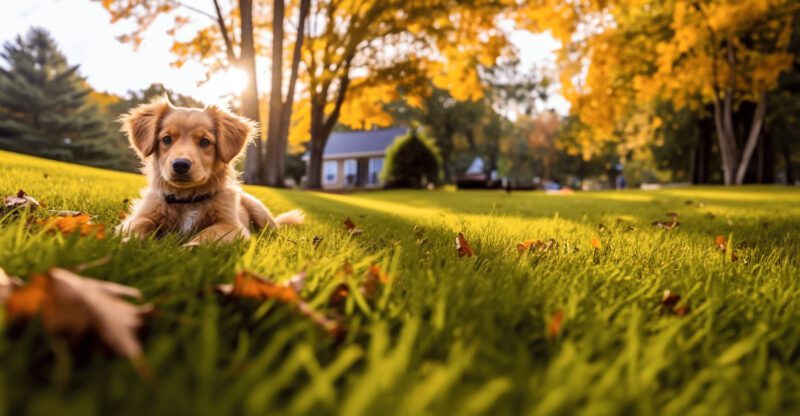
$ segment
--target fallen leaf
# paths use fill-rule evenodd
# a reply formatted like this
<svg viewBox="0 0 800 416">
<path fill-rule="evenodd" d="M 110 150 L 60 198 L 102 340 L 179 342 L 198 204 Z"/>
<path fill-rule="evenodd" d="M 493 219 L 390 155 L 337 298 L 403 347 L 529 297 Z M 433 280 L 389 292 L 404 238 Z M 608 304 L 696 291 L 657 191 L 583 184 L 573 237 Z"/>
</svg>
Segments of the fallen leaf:
<svg viewBox="0 0 800 416">
<path fill-rule="evenodd" d="M 623 231 L 627 233 L 627 232 L 631 232 L 636 230 L 636 228 L 632 226 L 629 225 L 628 227 L 627 225 Z"/>
<path fill-rule="evenodd" d="M 312 240 L 312 244 L 315 250 L 316 249 L 317 249 L 323 240 L 323 237 L 318 236 L 314 236 Z"/>
<path fill-rule="evenodd" d="M 288 285 L 295 290 L 295 292 L 299 294 L 304 288 L 306 283 L 307 277 L 307 273 L 304 271 L 296 274 L 291 277 L 288 282 Z"/>
<path fill-rule="evenodd" d="M 234 279 L 234 283 L 230 294 L 233 296 L 262 300 L 275 299 L 285 303 L 297 303 L 301 300 L 294 288 L 274 283 L 249 271 L 242 271 L 237 273 Z"/>
<path fill-rule="evenodd" d="M 715 239 L 715 246 L 716 248 L 724 253 L 726 251 L 727 247 L 727 239 L 722 235 L 717 235 Z"/>
<path fill-rule="evenodd" d="M 339 283 L 330 294 L 328 302 L 331 307 L 338 308 L 342 307 L 349 296 L 350 288 L 346 283 Z"/>
<path fill-rule="evenodd" d="M 667 212 L 665 215 L 673 219 L 674 222 L 677 217 L 678 217 L 678 213 L 674 212 Z"/>
<path fill-rule="evenodd" d="M 602 245 L 599 239 L 595 238 L 592 238 L 590 242 L 594 250 L 601 250 L 602 246 Z"/>
<path fill-rule="evenodd" d="M 2 209 L 0 209 L 0 213 L 4 213 L 23 208 L 27 208 L 33 211 L 37 209 L 40 204 L 36 199 L 26 194 L 24 190 L 20 189 L 17 194 L 3 197 L 3 202 Z"/>
<path fill-rule="evenodd" d="M 555 311 L 551 317 L 548 326 L 548 333 L 551 339 L 557 338 L 560 335 L 564 318 L 564 314 L 563 310 L 559 309 L 559 310 Z"/>
<path fill-rule="evenodd" d="M 4 304 L 13 291 L 18 289 L 24 285 L 24 282 L 20 279 L 14 276 L 10 276 L 0 267 L 0 305 Z"/>
<path fill-rule="evenodd" d="M 241 298 L 246 298 L 264 301 L 272 299 L 296 308 L 302 315 L 307 317 L 315 324 L 321 327 L 327 332 L 339 338 L 344 331 L 343 326 L 338 322 L 315 310 L 299 296 L 298 291 L 295 287 L 301 279 L 305 282 L 305 272 L 298 273 L 285 285 L 274 283 L 256 273 L 248 271 L 242 271 L 236 274 L 233 284 L 222 284 L 215 287 L 216 291 L 224 295 Z"/>
<path fill-rule="evenodd" d="M 33 275 L 29 284 L 13 292 L 6 302 L 6 313 L 10 320 L 25 320 L 41 314 L 44 327 L 50 333 L 63 336 L 73 340 L 81 339 L 89 332 L 93 332 L 112 350 L 121 356 L 134 359 L 141 356 L 141 347 L 135 333 L 142 324 L 141 314 L 144 308 L 121 299 L 123 297 L 141 298 L 140 292 L 134 288 L 84 277 L 64 269 L 52 268 L 45 274 Z"/>
<path fill-rule="evenodd" d="M 681 297 L 679 294 L 672 292 L 667 288 L 663 293 L 661 301 L 661 305 L 672 308 L 680 301 Z"/>
<path fill-rule="evenodd" d="M 363 231 L 355 225 L 355 224 L 348 216 L 344 222 L 345 227 L 349 234 L 353 236 L 357 236 L 362 234 Z"/>
<path fill-rule="evenodd" d="M 36 221 L 45 231 L 56 232 L 67 235 L 74 233 L 78 233 L 82 236 L 92 236 L 98 239 L 103 239 L 105 236 L 105 225 L 93 223 L 89 215 L 81 213 L 74 215 L 72 211 L 68 211 L 66 215 L 61 215 L 45 219 L 40 219 Z"/>
<path fill-rule="evenodd" d="M 599 233 L 603 233 L 607 230 L 606 229 L 605 225 L 601 223 L 601 224 L 598 225 L 598 231 Z"/>
<path fill-rule="evenodd" d="M 673 310 L 673 313 L 677 316 L 684 316 L 688 314 L 691 310 L 690 306 L 687 303 L 683 305 L 676 306 Z"/>
<path fill-rule="evenodd" d="M 374 296 L 382 286 L 388 283 L 388 274 L 375 264 L 371 264 L 367 270 L 365 280 L 360 292 L 367 297 L 374 297 Z"/>
<path fill-rule="evenodd" d="M 521 254 L 527 251 L 534 251 L 545 244 L 540 240 L 525 240 L 524 242 L 518 243 L 516 247 L 519 254 Z"/>
<path fill-rule="evenodd" d="M 459 232 L 456 238 L 456 246 L 459 257 L 471 257 L 475 255 L 474 251 L 467 241 L 463 232 Z"/>
<path fill-rule="evenodd" d="M 666 221 L 654 221 L 652 224 L 655 226 L 657 226 L 666 230 L 671 230 L 679 226 L 681 222 L 674 221 L 670 222 Z"/>
</svg>

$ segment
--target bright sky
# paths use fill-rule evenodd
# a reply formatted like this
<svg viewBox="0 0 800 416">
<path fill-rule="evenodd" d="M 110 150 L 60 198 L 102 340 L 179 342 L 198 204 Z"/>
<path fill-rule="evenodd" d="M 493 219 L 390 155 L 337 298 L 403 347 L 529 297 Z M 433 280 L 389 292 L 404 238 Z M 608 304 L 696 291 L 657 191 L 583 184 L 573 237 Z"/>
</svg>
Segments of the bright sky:
<svg viewBox="0 0 800 416">
<path fill-rule="evenodd" d="M 197 98 L 207 103 L 219 102 L 242 82 L 234 76 L 225 76 L 221 74 L 202 85 L 197 84 L 205 78 L 205 70 L 201 64 L 188 63 L 179 69 L 169 66 L 174 59 L 169 50 L 171 39 L 165 32 L 172 22 L 168 19 L 159 19 L 147 32 L 138 50 L 133 51 L 131 45 L 118 42 L 115 37 L 131 30 L 130 22 L 120 22 L 112 25 L 108 14 L 98 3 L 87 0 L 3 0 L 0 9 L 0 42 L 12 40 L 16 35 L 25 33 L 32 26 L 40 26 L 50 31 L 71 64 L 80 64 L 80 72 L 95 89 L 124 95 L 128 90 L 140 90 L 153 83 L 161 83 L 171 90 Z M 524 65 L 553 66 L 555 59 L 554 51 L 559 45 L 550 35 L 535 35 L 524 32 L 514 32 L 511 39 L 519 50 Z M 562 96 L 554 96 L 547 105 L 565 115 L 569 107 Z M 191 0 L 186 2 L 201 9 L 209 9 L 211 2 L 207 0 Z M 269 81 L 266 75 L 269 65 L 260 65 L 264 73 L 260 75 L 259 83 L 268 86 Z"/>
</svg>

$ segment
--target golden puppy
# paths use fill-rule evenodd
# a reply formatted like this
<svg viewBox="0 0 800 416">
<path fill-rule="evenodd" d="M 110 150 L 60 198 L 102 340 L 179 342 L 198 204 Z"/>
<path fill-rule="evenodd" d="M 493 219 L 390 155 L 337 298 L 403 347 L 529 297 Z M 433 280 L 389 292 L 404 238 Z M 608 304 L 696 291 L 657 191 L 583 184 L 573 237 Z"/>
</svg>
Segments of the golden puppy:
<svg viewBox="0 0 800 416">
<path fill-rule="evenodd" d="M 140 237 L 153 233 L 176 232 L 194 236 L 188 244 L 193 245 L 208 241 L 229 241 L 250 236 L 250 226 L 259 228 L 302 223 L 305 215 L 299 210 L 294 210 L 273 218 L 269 210 L 256 198 L 242 191 L 233 164 L 256 131 L 255 123 L 215 106 L 198 109 L 175 107 L 164 97 L 139 106 L 120 118 L 132 146 L 144 164 L 144 172 L 148 178 L 149 186 L 142 191 L 142 198 L 134 202 L 131 214 L 117 227 L 118 231 Z"/>
</svg>

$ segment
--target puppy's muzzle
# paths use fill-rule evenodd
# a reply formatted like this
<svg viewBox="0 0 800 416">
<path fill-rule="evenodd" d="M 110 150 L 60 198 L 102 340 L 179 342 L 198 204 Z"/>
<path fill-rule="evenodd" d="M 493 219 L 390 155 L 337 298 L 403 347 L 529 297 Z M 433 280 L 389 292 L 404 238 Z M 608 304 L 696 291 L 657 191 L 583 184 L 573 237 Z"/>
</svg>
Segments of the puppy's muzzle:
<svg viewBox="0 0 800 416">
<path fill-rule="evenodd" d="M 175 159 L 172 163 L 172 169 L 175 174 L 181 175 L 185 174 L 190 170 L 192 165 L 191 161 L 184 159 Z"/>
</svg>

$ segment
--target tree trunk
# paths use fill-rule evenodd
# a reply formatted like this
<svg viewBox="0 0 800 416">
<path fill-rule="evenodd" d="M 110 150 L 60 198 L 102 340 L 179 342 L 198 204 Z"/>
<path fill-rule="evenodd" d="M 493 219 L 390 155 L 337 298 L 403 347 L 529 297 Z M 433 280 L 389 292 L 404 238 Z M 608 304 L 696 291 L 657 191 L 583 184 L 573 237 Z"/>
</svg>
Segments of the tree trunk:
<svg viewBox="0 0 800 416">
<path fill-rule="evenodd" d="M 767 100 L 767 95 L 766 91 L 762 91 L 754 114 L 753 119 L 743 153 L 737 167 L 736 180 L 736 185 L 742 185 L 744 181 L 748 166 L 759 139 L 766 112 Z"/>
<path fill-rule="evenodd" d="M 248 77 L 248 83 L 241 95 L 241 114 L 251 120 L 260 121 L 255 59 L 254 38 L 252 22 L 252 0 L 239 0 L 239 4 L 241 19 L 241 42 L 240 63 L 241 67 L 246 73 Z M 255 139 L 247 145 L 244 174 L 244 182 L 252 184 L 261 183 L 263 160 L 262 141 L 259 133 Z"/>
<path fill-rule="evenodd" d="M 782 147 L 782 151 L 784 159 L 785 164 L 785 168 L 786 180 L 787 185 L 794 185 L 795 181 L 793 170 L 791 157 L 791 153 L 788 145 L 784 144 Z"/>
<path fill-rule="evenodd" d="M 264 176 L 264 183 L 269 186 L 283 187 L 283 174 L 285 170 L 285 153 L 281 152 L 280 134 L 281 130 L 283 99 L 282 88 L 283 80 L 282 76 L 283 62 L 283 38 L 284 0 L 273 0 L 273 23 L 271 88 L 270 97 L 269 119 L 267 128 L 266 159 L 263 170 Z"/>
<path fill-rule="evenodd" d="M 310 0 L 301 0 L 297 28 L 297 34 L 294 47 L 290 77 L 287 94 L 286 98 L 281 107 L 281 112 L 280 129 L 278 139 L 280 146 L 279 153 L 283 162 L 284 161 L 288 150 L 288 141 L 289 131 L 293 109 L 293 105 L 295 90 L 299 72 L 299 67 L 302 57 L 302 47 L 305 35 L 305 28 L 310 9 Z M 285 175 L 285 163 L 281 163 L 278 173 L 282 179 Z"/>
<path fill-rule="evenodd" d="M 324 105 L 316 102 L 312 102 L 310 134 L 311 138 L 309 146 L 309 162 L 307 171 L 306 188 L 311 189 L 322 189 L 322 179 L 321 181 L 324 148 L 327 137 L 323 136 Z"/>
</svg>

